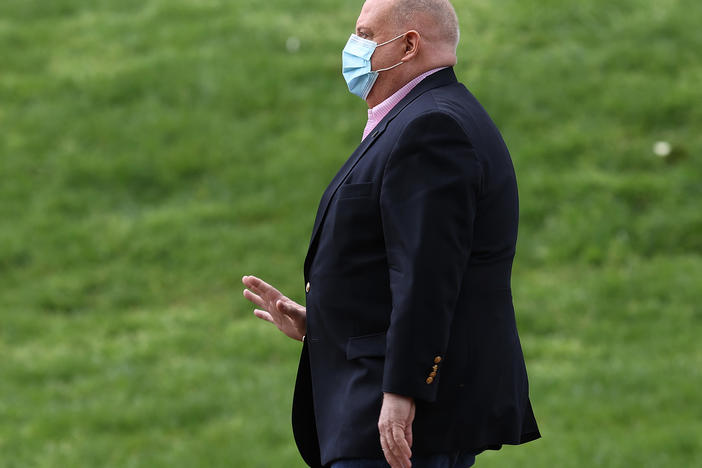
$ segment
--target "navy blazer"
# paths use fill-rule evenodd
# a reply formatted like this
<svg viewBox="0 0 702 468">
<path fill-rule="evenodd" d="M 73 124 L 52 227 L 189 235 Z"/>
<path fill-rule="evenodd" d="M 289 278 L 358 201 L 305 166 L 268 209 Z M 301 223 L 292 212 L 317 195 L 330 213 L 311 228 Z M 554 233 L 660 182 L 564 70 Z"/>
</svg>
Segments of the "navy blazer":
<svg viewBox="0 0 702 468">
<path fill-rule="evenodd" d="M 293 429 L 300 452 L 309 466 L 322 466 L 340 458 L 383 458 L 377 425 L 384 391 L 414 397 L 416 404 L 413 453 L 419 455 L 460 450 L 477 451 L 530 441 L 540 436 L 528 396 L 527 375 L 515 321 L 509 280 L 517 237 L 518 213 L 517 185 L 511 158 L 499 132 L 485 110 L 464 86 L 458 82 L 451 67 L 425 78 L 384 118 L 344 164 L 322 196 L 305 262 L 307 333 L 299 365 L 293 407 Z"/>
</svg>

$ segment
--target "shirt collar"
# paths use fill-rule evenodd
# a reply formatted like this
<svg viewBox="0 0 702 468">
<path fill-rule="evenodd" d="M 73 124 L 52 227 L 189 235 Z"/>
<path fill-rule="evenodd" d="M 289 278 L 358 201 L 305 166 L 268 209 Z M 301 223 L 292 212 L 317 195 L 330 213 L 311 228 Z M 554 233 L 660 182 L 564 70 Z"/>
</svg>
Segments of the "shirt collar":
<svg viewBox="0 0 702 468">
<path fill-rule="evenodd" d="M 364 130 L 362 139 L 365 139 L 367 136 L 375 127 L 402 99 L 408 95 L 410 91 L 424 79 L 429 76 L 447 67 L 439 67 L 423 73 L 413 79 L 385 100 L 372 108 L 368 109 L 368 121 Z"/>
</svg>

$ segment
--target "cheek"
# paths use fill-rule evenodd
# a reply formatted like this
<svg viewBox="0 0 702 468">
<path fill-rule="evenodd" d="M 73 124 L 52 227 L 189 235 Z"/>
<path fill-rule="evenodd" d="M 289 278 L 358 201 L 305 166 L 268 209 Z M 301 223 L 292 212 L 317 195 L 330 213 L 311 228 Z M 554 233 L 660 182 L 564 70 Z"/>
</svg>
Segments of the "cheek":
<svg viewBox="0 0 702 468">
<path fill-rule="evenodd" d="M 390 55 L 385 47 L 376 49 L 371 57 L 371 69 L 374 70 L 390 66 L 388 64 L 392 57 Z"/>
<path fill-rule="evenodd" d="M 378 64 L 383 60 L 379 57 L 379 52 L 375 51 L 371 57 L 371 70 L 375 70 L 379 68 Z"/>
</svg>

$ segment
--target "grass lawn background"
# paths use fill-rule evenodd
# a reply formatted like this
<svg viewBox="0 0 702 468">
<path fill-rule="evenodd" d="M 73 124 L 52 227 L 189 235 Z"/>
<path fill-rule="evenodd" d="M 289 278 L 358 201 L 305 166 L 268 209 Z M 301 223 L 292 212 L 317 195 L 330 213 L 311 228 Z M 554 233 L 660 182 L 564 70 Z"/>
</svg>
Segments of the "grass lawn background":
<svg viewBox="0 0 702 468">
<path fill-rule="evenodd" d="M 299 346 L 254 317 L 241 295 L 240 276 L 257 273 L 297 300 L 304 298 L 301 270 L 316 207 L 324 187 L 358 143 L 365 120 L 365 104 L 347 92 L 340 71 L 340 52 L 355 24 L 361 1 L 237 0 L 5 0 L 0 3 L 0 419 L 0 467 L 225 467 L 302 467 L 290 430 L 290 407 Z M 702 304 L 702 65 L 701 2 L 689 0 L 554 1 L 542 0 L 456 0 L 463 33 L 456 73 L 495 118 L 512 152 L 520 186 L 521 224 L 513 281 L 514 300 L 530 377 L 532 400 L 544 439 L 478 456 L 477 467 L 688 467 L 702 465 Z M 667 159 L 654 156 L 652 146 L 658 139 L 671 142 L 674 151 Z M 287 48 L 290 37 L 300 40 L 299 50 Z"/>
</svg>

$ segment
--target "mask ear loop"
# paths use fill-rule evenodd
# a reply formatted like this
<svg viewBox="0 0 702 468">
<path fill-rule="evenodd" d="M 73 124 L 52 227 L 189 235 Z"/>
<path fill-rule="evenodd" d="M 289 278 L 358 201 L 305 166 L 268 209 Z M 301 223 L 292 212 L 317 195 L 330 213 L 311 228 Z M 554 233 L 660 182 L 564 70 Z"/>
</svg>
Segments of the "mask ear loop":
<svg viewBox="0 0 702 468">
<path fill-rule="evenodd" d="M 386 68 L 374 70 L 371 70 L 376 73 L 390 70 L 399 66 L 403 64 L 405 62 L 400 61 L 400 62 L 392 66 Z"/>
<path fill-rule="evenodd" d="M 390 70 L 399 66 L 405 62 L 400 61 L 400 62 L 392 66 L 385 68 L 374 70 L 371 71 L 376 73 Z M 403 33 L 389 40 L 384 42 L 377 45 L 376 48 L 385 45 L 398 39 L 406 35 L 408 33 Z"/>
<path fill-rule="evenodd" d="M 406 35 L 408 33 L 403 33 L 389 40 L 379 44 L 375 47 L 380 47 L 396 40 Z"/>
</svg>

